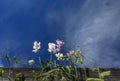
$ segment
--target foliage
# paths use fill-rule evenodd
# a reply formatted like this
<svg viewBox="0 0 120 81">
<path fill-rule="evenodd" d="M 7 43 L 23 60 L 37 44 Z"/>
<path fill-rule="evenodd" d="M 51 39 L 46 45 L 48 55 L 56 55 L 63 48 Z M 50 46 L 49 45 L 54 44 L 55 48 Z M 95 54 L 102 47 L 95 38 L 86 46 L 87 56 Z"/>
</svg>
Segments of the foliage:
<svg viewBox="0 0 120 81">
<path fill-rule="evenodd" d="M 109 76 L 111 72 L 112 71 L 108 71 L 100 72 L 100 69 L 98 68 L 92 68 L 92 71 L 96 71 L 94 70 L 98 71 L 99 77 L 100 78 L 87 78 L 87 80 L 85 81 L 104 81 L 104 77 L 107 76 Z"/>
<path fill-rule="evenodd" d="M 105 78 L 103 77 L 110 75 L 111 71 L 107 71 L 100 73 L 99 77 L 101 78 Z"/>
<path fill-rule="evenodd" d="M 9 68 L 10 66 L 10 62 L 11 64 L 9 56 L 6 52 L 5 57 L 8 63 Z"/>
<path fill-rule="evenodd" d="M 17 73 L 14 81 L 25 81 L 25 76 L 20 73 L 18 73 L 18 75 Z"/>
<path fill-rule="evenodd" d="M 85 81 L 105 81 L 103 79 L 95 78 L 89 78 Z"/>
<path fill-rule="evenodd" d="M 15 64 L 18 64 L 18 61 L 16 57 L 15 58 L 15 55 L 13 59 Z"/>
<path fill-rule="evenodd" d="M 37 53 L 39 62 L 40 64 L 40 71 L 36 73 L 34 73 L 33 78 L 34 76 L 34 81 L 85 81 L 83 80 L 90 81 L 104 81 L 104 77 L 110 75 L 110 71 L 100 72 L 99 68 L 91 69 L 93 70 L 97 70 L 99 75 L 99 78 L 91 78 L 86 75 L 88 75 L 87 72 L 87 68 L 84 66 L 86 66 L 84 62 L 84 60 L 86 60 L 90 62 L 92 62 L 91 59 L 90 59 L 83 54 L 80 49 L 81 48 L 77 48 L 76 52 L 75 50 L 70 50 L 68 53 L 64 54 L 61 52 L 62 47 L 65 43 L 64 42 L 60 40 L 56 40 L 56 43 L 48 43 L 48 53 L 49 51 L 51 56 L 50 56 L 49 60 L 47 60 L 43 62 L 41 59 L 40 48 L 41 50 L 41 43 L 36 41 L 33 44 L 33 48 L 32 52 Z M 17 73 L 15 78 L 14 81 L 25 81 L 25 76 L 23 74 L 19 73 Z M 9 66 L 9 70 L 8 79 L 11 81 L 10 70 L 11 64 L 11 60 L 8 54 L 5 54 L 5 57 L 7 61 Z M 67 61 L 67 65 L 65 66 L 63 66 L 57 63 L 59 61 Z M 31 66 L 35 63 L 34 59 L 29 59 L 31 60 L 28 60 L 29 65 Z M 16 65 L 17 64 L 19 63 L 16 57 L 13 57 L 13 61 Z M 58 60 L 53 60 L 52 57 L 53 55 L 57 57 L 55 58 Z M 0 75 L 2 75 L 2 69 L 0 69 Z M 79 65 L 80 67 L 80 65 L 84 67 L 78 68 L 77 67 Z"/>
<path fill-rule="evenodd" d="M 3 70 L 4 69 L 0 68 L 0 76 L 2 76 L 3 72 Z"/>
</svg>

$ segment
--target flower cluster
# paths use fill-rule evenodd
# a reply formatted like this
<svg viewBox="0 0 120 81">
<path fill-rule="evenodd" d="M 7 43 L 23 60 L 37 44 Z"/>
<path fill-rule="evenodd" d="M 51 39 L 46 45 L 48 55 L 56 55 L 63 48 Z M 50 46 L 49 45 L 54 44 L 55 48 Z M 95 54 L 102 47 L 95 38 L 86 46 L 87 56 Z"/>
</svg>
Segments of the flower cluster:
<svg viewBox="0 0 120 81">
<path fill-rule="evenodd" d="M 57 41 L 56 39 L 56 43 L 48 43 L 48 51 L 51 53 L 55 54 L 55 55 L 58 61 L 59 60 L 64 60 L 65 58 L 65 56 L 61 53 L 60 52 L 61 48 L 64 44 L 64 42 L 63 41 L 58 39 Z M 33 43 L 33 48 L 32 52 L 36 53 L 39 52 L 39 51 L 41 47 L 41 43 L 36 41 Z M 71 52 L 70 50 L 68 54 L 67 52 L 67 56 L 70 56 L 75 54 L 75 53 L 72 49 Z M 34 62 L 33 58 L 32 60 L 30 60 L 28 61 L 29 65 L 32 65 Z"/>
<path fill-rule="evenodd" d="M 41 46 L 40 47 L 40 42 L 34 41 L 33 45 L 33 49 L 32 52 L 36 53 L 40 50 Z M 30 65 L 34 64 L 35 61 L 32 59 L 28 61 L 29 66 Z"/>
<path fill-rule="evenodd" d="M 84 67 L 79 71 L 78 72 L 79 68 L 77 68 L 78 65 L 87 66 L 84 63 L 84 59 L 88 59 L 86 60 L 91 61 L 90 59 L 83 55 L 80 49 L 76 50 L 78 51 L 71 50 L 65 55 L 59 51 L 61 51 L 61 48 L 64 44 L 64 42 L 60 40 L 56 40 L 56 43 L 48 43 L 48 51 L 49 51 L 51 55 L 50 60 L 48 60 L 45 62 L 41 61 L 40 55 L 38 54 L 40 56 L 38 56 L 40 64 L 41 69 L 39 73 L 38 71 L 37 74 L 34 70 L 32 71 L 34 74 L 34 80 L 37 81 L 44 81 L 42 80 L 47 81 L 78 81 L 82 80 L 83 81 L 83 78 L 86 81 L 99 81 L 97 80 L 101 81 L 105 81 L 103 80 L 104 76 L 106 76 L 110 75 L 110 71 L 107 71 L 100 73 L 99 67 L 97 70 L 98 70 L 98 73 L 100 77 L 98 78 L 88 78 L 87 73 L 89 70 L 88 68 Z M 26 78 L 23 74 L 22 76 L 19 72 L 20 75 L 19 76 L 17 72 L 17 76 L 15 76 L 15 79 L 9 75 L 11 74 L 10 67 L 10 59 L 7 53 L 5 56 L 5 57 L 9 65 L 8 78 L 11 81 L 13 81 L 10 79 L 14 79 L 16 81 L 26 81 L 25 78 Z M 33 44 L 33 48 L 32 52 L 37 53 L 38 53 L 41 47 L 41 43 L 36 41 Z M 52 57 L 52 55 L 55 55 L 57 59 L 57 60 L 61 60 L 63 62 L 62 60 L 67 61 L 67 65 L 64 67 L 62 66 L 54 60 L 53 62 Z M 28 64 L 31 65 L 32 65 L 36 62 L 32 59 L 30 59 L 29 61 L 28 59 Z M 2 77 L 3 72 L 2 67 L 0 70 L 0 74 Z M 14 63 L 17 64 L 17 60 L 15 56 L 14 59 Z M 79 75 L 82 75 L 82 72 L 84 76 L 80 76 L 80 77 L 79 79 Z M 82 68 L 81 66 L 80 68 Z"/>
<path fill-rule="evenodd" d="M 60 51 L 61 50 L 61 46 L 65 45 L 64 44 L 64 42 L 60 40 L 56 40 L 56 44 L 54 43 L 48 43 L 48 51 L 52 53 L 55 53 Z"/>
<path fill-rule="evenodd" d="M 64 60 L 64 57 L 62 53 L 60 53 L 58 52 L 62 49 L 61 48 L 64 44 L 64 42 L 63 41 L 58 39 L 57 41 L 56 39 L 56 44 L 54 43 L 48 43 L 48 51 L 54 54 L 55 52 L 56 54 L 55 55 L 57 58 L 57 60 Z"/>
</svg>

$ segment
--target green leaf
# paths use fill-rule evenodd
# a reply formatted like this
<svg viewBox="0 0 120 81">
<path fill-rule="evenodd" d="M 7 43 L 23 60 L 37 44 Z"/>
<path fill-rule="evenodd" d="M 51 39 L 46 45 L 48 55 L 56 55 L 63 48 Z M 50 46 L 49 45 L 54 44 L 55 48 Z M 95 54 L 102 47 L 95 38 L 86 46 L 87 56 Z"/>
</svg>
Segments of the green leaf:
<svg viewBox="0 0 120 81">
<path fill-rule="evenodd" d="M 17 75 L 16 73 L 15 81 L 25 81 L 25 76 L 20 73 L 18 73 Z"/>
<path fill-rule="evenodd" d="M 55 60 L 53 63 L 53 67 L 57 67 L 58 65 Z"/>
<path fill-rule="evenodd" d="M 63 76 L 60 81 L 67 81 L 67 79 Z"/>
<path fill-rule="evenodd" d="M 98 68 L 91 68 L 92 71 L 95 72 L 93 71 L 98 71 L 100 69 Z"/>
<path fill-rule="evenodd" d="M 79 48 L 78 48 L 77 52 L 74 54 L 76 55 L 75 58 L 77 59 L 76 64 L 83 64 L 83 60 L 85 59 L 90 62 L 92 62 L 92 60 L 83 54 Z"/>
<path fill-rule="evenodd" d="M 36 80 L 40 79 L 40 75 L 41 77 L 40 73 L 36 73 L 34 76 Z"/>
<path fill-rule="evenodd" d="M 18 61 L 16 57 L 14 55 L 14 59 L 13 59 L 15 64 L 18 64 Z"/>
<path fill-rule="evenodd" d="M 49 67 L 50 65 L 50 60 L 46 60 L 46 67 Z"/>
<path fill-rule="evenodd" d="M 85 81 L 105 81 L 103 79 L 95 78 L 87 78 L 87 80 Z"/>
<path fill-rule="evenodd" d="M 68 74 L 69 73 L 70 75 L 71 71 L 71 68 L 68 66 L 66 66 L 66 70 Z"/>
<path fill-rule="evenodd" d="M 111 71 L 107 71 L 100 73 L 99 77 L 101 78 L 105 78 L 103 77 L 110 75 Z"/>
<path fill-rule="evenodd" d="M 2 76 L 3 72 L 3 70 L 4 69 L 0 68 L 0 76 Z"/>
<path fill-rule="evenodd" d="M 11 81 L 11 77 L 9 76 L 7 77 L 9 81 Z"/>
<path fill-rule="evenodd" d="M 5 57 L 8 63 L 8 64 L 10 68 L 10 59 L 8 54 L 5 54 Z"/>
</svg>

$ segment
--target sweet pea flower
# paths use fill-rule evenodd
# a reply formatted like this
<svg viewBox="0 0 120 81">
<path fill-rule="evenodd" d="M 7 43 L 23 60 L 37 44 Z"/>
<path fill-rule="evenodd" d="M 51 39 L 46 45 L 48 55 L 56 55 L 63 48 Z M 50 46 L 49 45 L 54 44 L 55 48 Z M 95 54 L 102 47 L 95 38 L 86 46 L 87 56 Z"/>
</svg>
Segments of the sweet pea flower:
<svg viewBox="0 0 120 81">
<path fill-rule="evenodd" d="M 48 51 L 51 52 L 55 52 L 56 50 L 56 44 L 54 43 L 48 43 Z"/>
<path fill-rule="evenodd" d="M 75 52 L 74 50 L 70 50 L 68 54 L 66 55 L 70 56 L 76 53 Z"/>
<path fill-rule="evenodd" d="M 65 43 L 61 40 L 57 39 L 56 42 L 56 50 L 58 53 L 61 49 L 61 46 L 65 45 L 63 44 Z"/>
<path fill-rule="evenodd" d="M 58 49 L 59 48 L 64 45 L 64 42 L 61 40 L 57 39 L 56 41 Z"/>
<path fill-rule="evenodd" d="M 58 53 L 54 55 L 57 57 L 57 60 L 64 60 L 64 57 L 62 53 Z"/>
<path fill-rule="evenodd" d="M 35 41 L 33 44 L 33 48 L 32 52 L 33 52 L 37 53 L 40 49 L 41 48 L 40 43 L 40 42 Z"/>
<path fill-rule="evenodd" d="M 33 59 L 28 61 L 29 65 L 35 64 L 34 63 L 35 61 Z"/>
<path fill-rule="evenodd" d="M 57 47 L 55 50 L 55 52 L 58 52 L 62 49 Z"/>
</svg>

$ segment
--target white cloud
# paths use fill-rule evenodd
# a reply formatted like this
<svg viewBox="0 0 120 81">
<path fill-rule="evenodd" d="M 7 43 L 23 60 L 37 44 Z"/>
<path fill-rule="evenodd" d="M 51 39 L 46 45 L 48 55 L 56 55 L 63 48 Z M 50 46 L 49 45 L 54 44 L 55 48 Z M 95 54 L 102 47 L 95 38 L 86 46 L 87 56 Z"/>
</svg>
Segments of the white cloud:
<svg viewBox="0 0 120 81">
<path fill-rule="evenodd" d="M 90 65 L 88 66 L 98 67 L 96 66 L 105 67 L 120 67 L 120 65 L 118 64 L 120 60 L 115 60 L 118 56 L 119 55 L 118 51 L 119 50 L 115 51 L 116 47 L 114 46 L 115 42 L 118 44 L 116 41 L 120 41 L 119 39 L 119 35 L 120 29 L 119 27 L 120 25 L 118 21 L 120 21 L 120 17 L 118 13 L 120 13 L 120 9 L 119 5 L 120 1 L 118 0 L 117 1 L 111 0 L 96 0 L 98 1 L 92 0 L 87 0 L 83 6 L 84 7 L 80 8 L 78 13 L 76 14 L 72 14 L 72 16 L 68 18 L 66 25 L 66 36 L 69 43 L 70 40 L 70 46 L 72 41 L 73 42 L 72 46 L 77 46 L 79 45 L 87 56 L 91 58 L 96 62 L 92 63 L 87 63 Z M 71 32 L 71 30 L 75 30 Z"/>
</svg>

